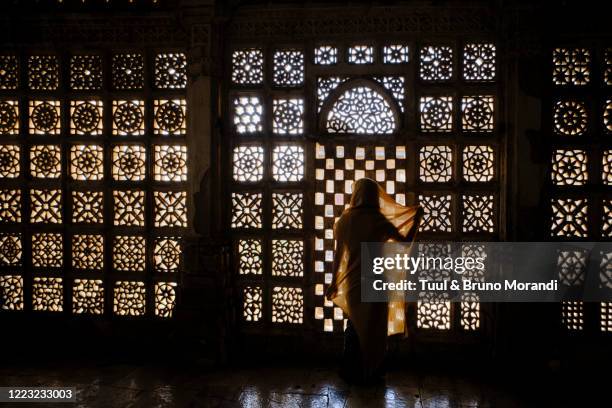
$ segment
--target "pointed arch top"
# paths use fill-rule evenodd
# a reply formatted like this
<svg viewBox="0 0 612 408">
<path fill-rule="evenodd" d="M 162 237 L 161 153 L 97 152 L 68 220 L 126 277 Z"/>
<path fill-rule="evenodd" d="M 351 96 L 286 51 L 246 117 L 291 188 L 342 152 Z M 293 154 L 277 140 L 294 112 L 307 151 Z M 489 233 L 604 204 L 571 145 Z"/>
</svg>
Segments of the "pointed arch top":
<svg viewBox="0 0 612 408">
<path fill-rule="evenodd" d="M 393 134 L 399 126 L 399 118 L 396 103 L 381 86 L 371 81 L 348 81 L 338 88 L 324 105 L 321 120 L 321 128 L 328 133 L 335 134 Z"/>
</svg>

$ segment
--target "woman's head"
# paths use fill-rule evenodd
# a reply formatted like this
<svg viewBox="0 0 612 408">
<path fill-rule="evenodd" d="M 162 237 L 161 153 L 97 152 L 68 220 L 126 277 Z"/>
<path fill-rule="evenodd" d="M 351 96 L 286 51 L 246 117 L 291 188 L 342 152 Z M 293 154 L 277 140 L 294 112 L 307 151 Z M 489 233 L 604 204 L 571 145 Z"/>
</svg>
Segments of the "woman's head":
<svg viewBox="0 0 612 408">
<path fill-rule="evenodd" d="M 350 206 L 353 208 L 360 207 L 375 208 L 379 208 L 379 186 L 377 182 L 368 178 L 362 178 L 353 183 L 353 192 L 351 197 Z"/>
</svg>

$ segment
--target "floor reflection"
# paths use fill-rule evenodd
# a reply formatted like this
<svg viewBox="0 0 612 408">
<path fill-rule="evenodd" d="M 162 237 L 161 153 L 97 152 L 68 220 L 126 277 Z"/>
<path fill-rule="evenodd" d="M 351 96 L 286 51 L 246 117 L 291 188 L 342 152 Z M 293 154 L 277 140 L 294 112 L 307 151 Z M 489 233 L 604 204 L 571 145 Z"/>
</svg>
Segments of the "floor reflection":
<svg viewBox="0 0 612 408">
<path fill-rule="evenodd" d="M 49 367 L 0 367 L 1 386 L 20 385 L 52 385 L 73 386 L 77 388 L 78 407 L 246 407 L 250 408 L 269 407 L 299 407 L 310 408 L 329 407 L 356 408 L 401 407 L 436 408 L 523 407 L 528 405 L 499 390 L 481 383 L 451 376 L 418 375 L 408 372 L 395 371 L 388 374 L 384 384 L 368 387 L 351 386 L 342 381 L 332 369 L 291 367 L 279 368 L 250 368 L 226 369 L 208 372 L 192 368 L 135 366 L 106 364 L 108 365 Z"/>
</svg>

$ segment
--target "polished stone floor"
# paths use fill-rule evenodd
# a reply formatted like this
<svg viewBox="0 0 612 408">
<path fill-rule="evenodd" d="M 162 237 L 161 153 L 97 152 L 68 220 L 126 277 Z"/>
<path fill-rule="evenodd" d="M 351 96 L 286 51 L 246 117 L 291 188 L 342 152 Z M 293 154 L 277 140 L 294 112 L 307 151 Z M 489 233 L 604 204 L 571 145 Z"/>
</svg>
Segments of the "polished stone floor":
<svg viewBox="0 0 612 408">
<path fill-rule="evenodd" d="M 430 408 L 471 407 L 541 407 L 556 406 L 549 397 L 539 401 L 536 395 L 522 395 L 516 388 L 501 386 L 486 376 L 476 379 L 458 374 L 444 375 L 416 370 L 393 370 L 388 373 L 384 384 L 370 387 L 351 386 L 343 382 L 332 368 L 323 368 L 317 365 L 289 366 L 277 363 L 274 367 L 241 367 L 217 369 L 165 367 L 142 364 L 93 363 L 13 364 L 0 366 L 0 386 L 74 386 L 77 390 L 78 407 L 312 407 L 407 407 Z M 76 406 L 73 404 L 55 404 L 59 407 Z M 18 408 L 23 408 L 28 404 L 14 404 Z M 48 408 L 54 404 L 38 405 Z"/>
</svg>

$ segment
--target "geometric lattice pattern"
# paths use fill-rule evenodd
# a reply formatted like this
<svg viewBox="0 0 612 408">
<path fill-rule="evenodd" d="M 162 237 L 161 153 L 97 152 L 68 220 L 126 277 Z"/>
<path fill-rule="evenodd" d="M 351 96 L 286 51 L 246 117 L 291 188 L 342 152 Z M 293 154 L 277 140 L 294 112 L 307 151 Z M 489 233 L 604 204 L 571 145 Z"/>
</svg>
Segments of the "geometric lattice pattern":
<svg viewBox="0 0 612 408">
<path fill-rule="evenodd" d="M 144 146 L 129 144 L 131 145 L 117 145 L 113 147 L 112 158 L 112 175 L 114 180 L 119 181 L 141 181 L 145 180 L 146 174 L 146 149 Z"/>
<path fill-rule="evenodd" d="M 186 54 L 179 51 L 158 52 L 127 49 L 117 54 L 107 48 L 83 53 L 22 53 L 18 55 L 0 55 L 0 91 L 11 91 L 0 98 L 0 212 L 0 223 L 6 227 L 0 236 L 0 308 L 4 310 L 30 310 L 42 312 L 61 312 L 100 317 L 113 308 L 116 315 L 172 317 L 177 300 L 179 273 L 182 269 L 183 228 L 187 227 L 187 102 L 185 96 L 188 63 Z M 145 309 L 148 294 L 152 307 Z"/>
<path fill-rule="evenodd" d="M 234 118 L 233 122 L 237 133 L 254 133 L 261 132 L 263 128 L 262 122 L 263 120 L 263 106 L 260 98 L 256 96 L 241 96 L 234 99 L 233 103 L 234 109 Z"/>
<path fill-rule="evenodd" d="M 145 314 L 146 298 L 146 292 L 145 283 L 140 281 L 117 281 L 115 284 L 113 297 L 114 299 L 113 309 L 115 314 L 119 316 L 140 316 Z"/>
<path fill-rule="evenodd" d="M 426 132 L 450 132 L 452 129 L 452 97 L 421 97 L 420 102 L 420 117 L 421 131 Z"/>
<path fill-rule="evenodd" d="M 568 100 L 566 101 L 559 101 L 555 104 L 553 117 L 555 130 L 560 135 L 574 136 L 583 134 L 587 131 L 588 117 L 585 103 L 581 102 Z"/>
<path fill-rule="evenodd" d="M 612 302 L 600 302 L 600 330 L 603 332 L 612 332 Z"/>
<path fill-rule="evenodd" d="M 466 293 L 462 295 L 462 300 L 460 304 L 461 312 L 461 327 L 465 330 L 469 330 L 473 331 L 478 329 L 480 326 L 480 306 L 479 299 L 478 295 L 471 293 Z"/>
<path fill-rule="evenodd" d="M 590 51 L 584 48 L 557 48 L 553 50 L 553 72 L 552 76 L 554 85 L 587 85 L 590 79 L 590 62 L 591 58 Z"/>
<path fill-rule="evenodd" d="M 14 234 L 0 233 L 0 266 L 11 266 L 15 267 L 21 265 L 22 253 L 22 243 L 20 234 Z"/>
<path fill-rule="evenodd" d="M 606 289 L 612 289 L 612 252 L 604 251 L 599 251 L 600 262 L 599 263 L 599 273 L 600 287 Z"/>
<path fill-rule="evenodd" d="M 57 57 L 53 55 L 31 55 L 28 60 L 28 87 L 32 90 L 53 91 L 57 89 L 59 85 L 59 65 Z"/>
<path fill-rule="evenodd" d="M 0 190 L 0 222 L 5 223 L 9 222 L 12 223 L 17 223 L 21 222 L 21 190 Z"/>
<path fill-rule="evenodd" d="M 494 218 L 494 197 L 490 195 L 468 195 L 462 195 L 462 202 L 463 206 L 462 210 L 463 226 L 463 232 L 486 232 L 490 233 L 494 232 L 494 227 L 495 223 Z"/>
<path fill-rule="evenodd" d="M 112 85 L 114 89 L 121 90 L 138 90 L 143 88 L 145 80 L 144 67 L 144 56 L 139 53 L 119 53 L 112 56 Z"/>
<path fill-rule="evenodd" d="M 300 193 L 272 193 L 272 206 L 273 210 L 272 227 L 280 229 L 301 229 L 303 225 L 303 195 Z"/>
<path fill-rule="evenodd" d="M 185 54 L 181 53 L 160 53 L 155 56 L 155 63 L 154 82 L 156 88 L 165 89 L 183 89 L 187 84 L 187 59 Z"/>
<path fill-rule="evenodd" d="M 564 301 L 561 305 L 561 321 L 564 328 L 568 330 L 583 330 L 584 326 L 584 306 L 582 302 L 578 301 Z"/>
<path fill-rule="evenodd" d="M 364 45 L 357 45 L 348 48 L 348 62 L 354 64 L 370 64 L 374 62 L 374 49 L 372 46 Z"/>
<path fill-rule="evenodd" d="M 104 193 L 100 191 L 72 191 L 72 223 L 101 224 L 104 222 Z"/>
<path fill-rule="evenodd" d="M 76 269 L 102 270 L 104 266 L 104 237 L 101 235 L 88 234 L 86 235 L 74 235 L 72 239 L 72 267 Z"/>
<path fill-rule="evenodd" d="M 233 174 L 234 180 L 242 182 L 255 182 L 259 181 L 263 178 L 264 162 L 264 152 L 263 147 L 259 146 L 247 145 L 249 146 L 238 146 L 234 148 L 233 165 Z"/>
<path fill-rule="evenodd" d="M 450 146 L 436 145 L 430 145 L 421 147 L 419 155 L 419 172 L 420 180 L 424 182 L 447 182 L 451 180 L 452 176 L 453 163 L 452 150 Z"/>
<path fill-rule="evenodd" d="M 20 171 L 20 149 L 19 145 L 0 145 L 0 178 L 15 178 L 19 177 Z"/>
<path fill-rule="evenodd" d="M 282 145 L 274 147 L 273 154 L 273 164 L 272 169 L 274 179 L 283 182 L 292 182 L 301 181 L 304 176 L 304 152 L 302 146 Z"/>
<path fill-rule="evenodd" d="M 383 62 L 386 64 L 396 64 L 407 63 L 409 60 L 409 47 L 405 45 L 395 44 L 393 45 L 383 46 Z"/>
<path fill-rule="evenodd" d="M 34 311 L 55 312 L 61 312 L 63 309 L 63 291 L 62 278 L 40 277 L 36 277 L 33 279 L 32 290 L 32 308 Z"/>
<path fill-rule="evenodd" d="M 587 257 L 586 252 L 582 251 L 564 250 L 559 250 L 557 258 L 557 268 L 559 275 L 559 282 L 566 286 L 571 286 L 582 285 L 584 282 L 586 269 Z"/>
<path fill-rule="evenodd" d="M 32 236 L 32 264 L 34 267 L 57 268 L 62 266 L 63 258 L 63 248 L 62 235 L 57 233 L 39 233 Z"/>
<path fill-rule="evenodd" d="M 154 191 L 154 219 L 156 227 L 187 227 L 187 195 L 185 191 Z"/>
<path fill-rule="evenodd" d="M 390 134 L 394 132 L 397 125 L 395 115 L 389 104 L 381 94 L 374 89 L 367 86 L 357 86 L 346 91 L 337 99 L 330 110 L 326 119 L 326 131 L 330 133 L 378 134 Z"/>
<path fill-rule="evenodd" d="M 156 239 L 154 245 L 153 254 L 154 270 L 160 272 L 179 272 L 182 260 L 182 245 L 179 237 L 161 237 Z"/>
<path fill-rule="evenodd" d="M 612 302 L 600 302 L 600 330 L 607 333 L 612 332 Z"/>
<path fill-rule="evenodd" d="M 565 199 L 552 199 L 552 206 L 551 236 L 562 237 L 571 237 L 582 238 L 586 237 L 588 233 L 587 226 L 587 199 L 576 199 L 569 198 Z"/>
<path fill-rule="evenodd" d="M 62 199 L 61 190 L 30 190 L 30 197 L 31 206 L 30 211 L 30 223 L 51 223 L 60 224 L 62 221 Z"/>
<path fill-rule="evenodd" d="M 332 91 L 336 89 L 339 85 L 348 80 L 348 77 L 318 77 L 316 90 L 317 94 L 317 112 L 320 112 L 323 104 L 326 100 Z"/>
<path fill-rule="evenodd" d="M 495 80 L 496 70 L 496 48 L 494 44 L 486 43 L 473 43 L 464 45 L 463 54 L 463 78 L 468 81 L 490 81 Z"/>
<path fill-rule="evenodd" d="M 232 217 L 231 228 L 262 228 L 262 193 L 232 193 Z"/>
<path fill-rule="evenodd" d="M 607 185 L 612 185 L 612 150 L 605 150 L 602 155 L 602 182 Z"/>
<path fill-rule="evenodd" d="M 263 65 L 264 61 L 263 52 L 258 49 L 235 50 L 232 55 L 232 80 L 235 84 L 242 85 L 255 85 L 263 83 Z"/>
<path fill-rule="evenodd" d="M 23 277 L 12 275 L 0 275 L 0 309 L 15 311 L 23 310 L 24 304 L 23 281 Z"/>
<path fill-rule="evenodd" d="M 494 96 L 470 96 L 468 97 L 463 97 L 461 102 L 462 120 L 462 130 L 470 132 L 485 132 L 492 131 L 494 126 Z"/>
<path fill-rule="evenodd" d="M 466 181 L 471 182 L 487 182 L 493 179 L 495 171 L 494 154 L 492 146 L 476 145 L 465 146 L 463 153 L 463 176 Z"/>
<path fill-rule="evenodd" d="M 324 45 L 325 46 L 320 46 L 314 49 L 314 63 L 317 65 L 332 65 L 337 63 L 338 57 L 338 48 L 336 47 Z"/>
<path fill-rule="evenodd" d="M 14 100 L 0 100 L 0 135 L 13 135 L 18 134 L 19 130 L 19 111 L 18 102 Z"/>
<path fill-rule="evenodd" d="M 588 179 L 587 166 L 587 156 L 585 150 L 556 150 L 553 152 L 552 163 L 552 180 L 557 185 L 584 185 Z"/>
<path fill-rule="evenodd" d="M 145 238 L 140 236 L 118 236 L 114 238 L 113 247 L 113 269 L 120 271 L 144 271 L 146 258 L 146 247 Z"/>
<path fill-rule="evenodd" d="M 60 101 L 56 100 L 47 100 L 43 101 L 39 100 L 29 100 L 29 128 L 30 134 L 39 135 L 59 135 L 61 128 L 60 117 Z M 9 125 L 13 122 L 9 121 Z M 7 126 L 5 127 L 9 128 L 12 126 Z"/>
<path fill-rule="evenodd" d="M 497 49 L 495 43 L 467 42 L 457 53 L 452 45 L 427 45 L 412 52 L 406 44 L 390 42 L 384 44 L 320 45 L 273 49 L 245 48 L 230 51 L 232 88 L 227 94 L 226 105 L 230 108 L 228 161 L 232 177 L 229 193 L 231 200 L 230 222 L 233 229 L 237 276 L 242 298 L 242 320 L 263 328 L 273 324 L 301 323 L 312 317 L 325 332 L 341 330 L 347 322 L 342 310 L 324 298 L 326 286 L 331 282 L 334 251 L 333 224 L 349 202 L 353 181 L 366 176 L 374 179 L 399 202 L 419 201 L 425 210 L 421 232 L 435 237 L 469 233 L 496 237 L 497 230 L 498 170 L 502 176 L 503 144 L 497 143 L 496 109 Z M 415 317 L 419 328 L 447 330 L 457 328 L 472 332 L 481 328 L 481 307 L 477 296 L 468 293 L 457 305 L 446 299 L 423 299 L 418 305 Z M 412 94 L 406 76 L 399 76 L 390 64 L 413 64 L 421 81 L 439 83 L 433 92 Z M 401 135 L 415 131 L 432 134 L 432 139 L 419 141 L 416 147 L 392 143 L 394 133 Z M 366 74 L 340 76 L 334 64 L 370 65 Z M 471 82 L 473 91 L 458 93 L 447 87 L 455 82 Z M 320 132 L 314 151 L 298 136 Z M 402 112 L 416 105 L 417 121 L 407 121 Z M 315 242 L 302 235 L 304 226 L 315 225 Z M 310 197 L 311 175 L 314 170 L 314 197 Z M 417 185 L 413 195 L 408 196 L 406 189 Z M 313 281 L 314 287 L 307 290 L 303 283 Z M 306 55 L 314 66 L 305 66 Z M 433 140 L 434 133 L 439 133 L 440 140 Z M 314 215 L 308 207 L 314 203 Z M 353 65 L 350 70 L 364 70 Z"/>
<path fill-rule="evenodd" d="M 263 274 L 263 248 L 261 240 L 253 239 L 243 239 L 239 240 L 237 253 L 239 265 L 238 269 L 239 274 L 246 275 L 248 274 L 259 275 Z"/>
<path fill-rule="evenodd" d="M 0 55 L 0 90 L 13 90 L 18 88 L 19 84 L 19 61 L 16 55 Z"/>
<path fill-rule="evenodd" d="M 419 204 L 423 207 L 424 213 L 421 223 L 420 228 L 421 231 L 430 232 L 451 232 L 452 228 L 452 209 L 451 205 L 452 199 L 452 195 L 446 195 L 428 194 L 428 195 L 419 195 Z"/>
<path fill-rule="evenodd" d="M 607 99 L 609 100 L 606 100 L 603 106 L 603 118 L 602 116 L 603 121 L 604 131 L 608 133 L 612 133 L 612 99 Z"/>
<path fill-rule="evenodd" d="M 90 101 L 70 101 L 70 128 L 71 134 L 80 135 L 89 135 L 96 136 L 102 134 L 103 101 L 92 100 Z"/>
<path fill-rule="evenodd" d="M 61 147 L 57 145 L 33 145 L 30 149 L 30 174 L 36 178 L 59 178 L 61 175 Z"/>
<path fill-rule="evenodd" d="M 608 199 L 609 200 L 603 200 L 602 205 L 602 218 L 601 223 L 602 221 L 601 236 L 604 238 L 608 238 L 612 237 L 612 200 Z"/>
<path fill-rule="evenodd" d="M 173 282 L 159 282 L 155 284 L 155 315 L 164 318 L 169 318 L 173 316 L 174 311 L 176 304 L 176 296 L 177 284 Z"/>
<path fill-rule="evenodd" d="M 276 323 L 280 323 L 303 324 L 303 316 L 304 302 L 302 290 L 301 288 L 289 287 L 274 287 L 272 295 L 272 322 Z"/>
<path fill-rule="evenodd" d="M 296 50 L 283 50 L 274 52 L 273 61 L 273 83 L 278 86 L 294 87 L 301 86 L 304 81 L 304 56 L 303 52 Z"/>
<path fill-rule="evenodd" d="M 73 283 L 73 298 L 72 302 L 73 306 L 73 313 L 78 314 L 102 315 L 104 311 L 104 292 L 103 281 L 99 279 L 75 279 Z"/>
<path fill-rule="evenodd" d="M 273 131 L 275 134 L 286 135 L 284 134 L 295 135 L 303 133 L 303 125 L 304 103 L 302 99 L 292 98 L 294 99 L 275 99 L 273 102 Z"/>
<path fill-rule="evenodd" d="M 601 98 L 609 90 L 605 87 L 612 84 L 610 73 L 610 49 L 602 49 L 602 60 L 589 48 L 556 47 L 552 51 L 552 70 L 551 75 L 554 96 L 552 115 L 552 131 L 559 136 L 559 143 L 552 144 L 550 168 L 552 190 L 550 208 L 550 235 L 556 239 L 585 240 L 609 239 L 612 235 L 612 201 L 606 193 L 600 194 L 598 190 L 607 185 L 612 185 L 612 155 L 610 151 L 591 141 L 591 137 L 601 137 L 605 147 L 608 142 L 603 140 L 612 132 L 611 116 L 612 104 L 608 98 Z M 561 323 L 566 330 L 579 331 L 586 329 L 585 320 L 595 321 L 599 318 L 601 331 L 610 331 L 610 303 L 601 303 L 599 313 L 578 301 L 566 301 L 561 306 Z M 567 286 L 584 285 L 585 272 L 591 261 L 579 251 L 563 251 L 559 256 L 560 282 Z M 601 287 L 611 288 L 608 274 L 600 270 Z M 575 95 L 588 85 L 593 85 L 579 97 Z M 603 256 L 602 265 L 607 260 Z"/>
<path fill-rule="evenodd" d="M 73 90 L 97 90 L 102 88 L 102 58 L 98 55 L 73 55 L 70 60 L 70 88 Z"/>
<path fill-rule="evenodd" d="M 19 133 L 19 106 L 17 101 L 5 100 L 0 100 L 0 135 L 15 135 Z"/>
<path fill-rule="evenodd" d="M 273 240 L 272 243 L 272 275 L 279 276 L 290 276 L 294 277 L 303 276 L 304 268 L 304 243 L 300 240 Z"/>
<path fill-rule="evenodd" d="M 399 107 L 402 112 L 404 111 L 405 87 L 405 78 L 401 76 L 386 76 L 382 77 L 378 77 L 372 78 L 378 82 L 387 90 L 392 94 Z"/>
<path fill-rule="evenodd" d="M 453 73 L 453 55 L 452 48 L 448 46 L 428 46 L 421 48 L 420 52 L 419 69 L 420 79 L 427 81 L 442 81 L 451 80 Z"/>
<path fill-rule="evenodd" d="M 183 145 L 154 145 L 154 178 L 157 181 L 172 182 L 181 182 L 187 180 L 187 147 Z"/>
<path fill-rule="evenodd" d="M 144 100 L 114 100 L 112 109 L 113 129 L 113 135 L 124 136 L 140 136 L 144 135 L 145 125 Z"/>
<path fill-rule="evenodd" d="M 434 297 L 429 294 L 424 294 L 421 301 L 417 302 L 417 327 L 423 329 L 450 330 L 450 312 L 451 306 L 450 302 L 440 299 Z"/>
<path fill-rule="evenodd" d="M 178 98 L 173 100 L 161 99 L 154 100 L 154 134 L 158 135 L 167 136 L 184 135 L 186 132 L 186 100 Z"/>
<path fill-rule="evenodd" d="M 102 180 L 104 176 L 104 154 L 103 147 L 98 145 L 75 145 L 71 147 L 70 154 L 71 177 L 75 180 L 88 181 Z"/>
<path fill-rule="evenodd" d="M 263 302 L 263 291 L 261 287 L 254 287 L 248 286 L 243 289 L 243 319 L 247 322 L 256 322 L 262 319 Z"/>
<path fill-rule="evenodd" d="M 119 226 L 138 226 L 143 227 L 145 224 L 145 192 L 140 190 L 127 190 L 123 191 L 113 191 L 114 212 L 114 225 Z"/>
</svg>

